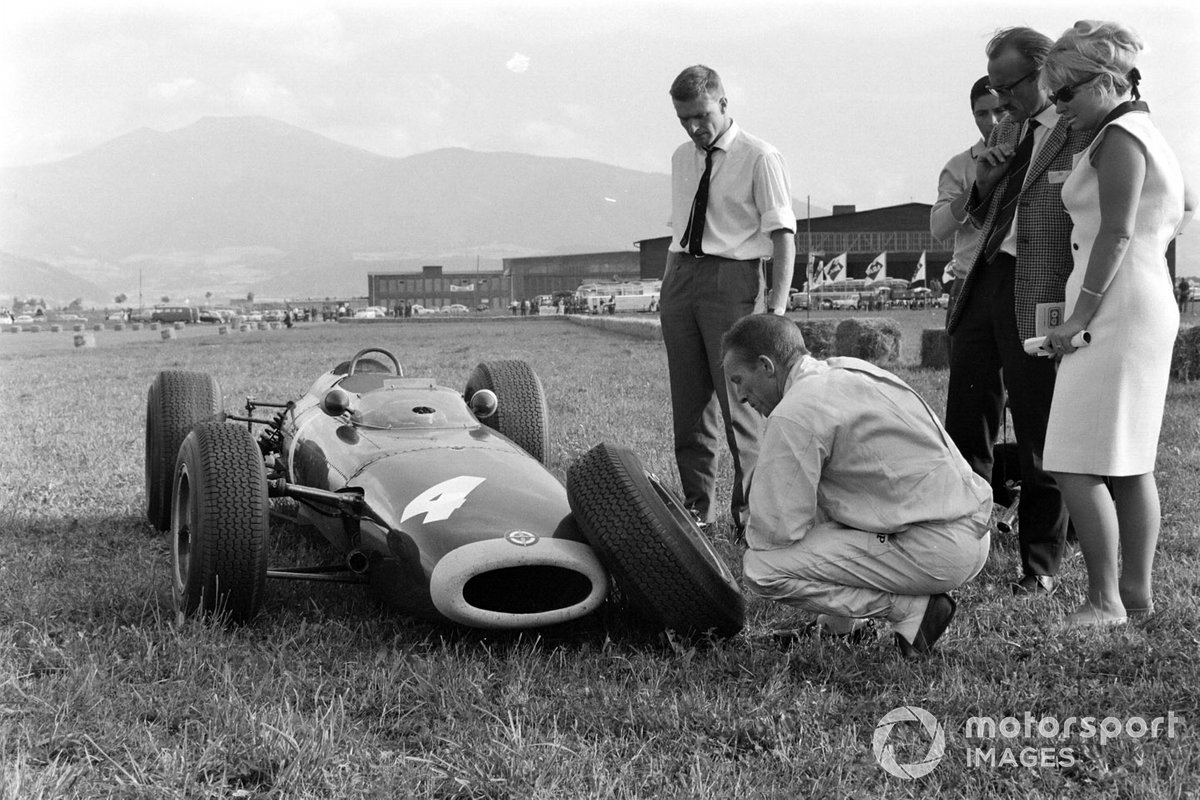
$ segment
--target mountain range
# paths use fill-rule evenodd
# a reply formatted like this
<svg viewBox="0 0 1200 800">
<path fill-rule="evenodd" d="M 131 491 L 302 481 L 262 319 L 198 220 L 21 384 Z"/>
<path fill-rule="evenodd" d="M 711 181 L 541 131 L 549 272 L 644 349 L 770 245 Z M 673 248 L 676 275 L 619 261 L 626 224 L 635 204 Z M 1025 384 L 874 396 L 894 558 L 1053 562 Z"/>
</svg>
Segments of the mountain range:
<svg viewBox="0 0 1200 800">
<path fill-rule="evenodd" d="M 120 293 L 154 302 L 164 295 L 176 300 L 216 297 L 318 297 L 365 294 L 368 271 L 414 271 L 427 264 L 442 264 L 447 271 L 498 270 L 505 257 L 631 250 L 635 241 L 668 234 L 669 175 L 631 170 L 592 161 L 450 148 L 399 158 L 378 155 L 275 120 L 259 117 L 208 117 L 170 133 L 141 129 L 59 162 L 0 169 L 0 298 L 36 295 L 63 302 L 79 297 L 89 304 L 104 304 Z"/>
</svg>

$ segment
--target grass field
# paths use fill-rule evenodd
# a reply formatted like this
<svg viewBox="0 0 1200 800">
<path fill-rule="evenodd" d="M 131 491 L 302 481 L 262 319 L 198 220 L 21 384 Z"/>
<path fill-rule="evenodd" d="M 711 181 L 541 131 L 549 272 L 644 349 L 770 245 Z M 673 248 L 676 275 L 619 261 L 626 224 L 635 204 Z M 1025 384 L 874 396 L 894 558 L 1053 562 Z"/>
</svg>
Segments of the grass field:
<svg viewBox="0 0 1200 800">
<path fill-rule="evenodd" d="M 1079 635 L 1058 628 L 1085 586 L 1081 561 L 1069 564 L 1059 596 L 1035 606 L 1014 601 L 1006 586 L 1018 568 L 1014 542 L 998 541 L 983 574 L 959 593 L 959 616 L 930 659 L 902 662 L 888 635 L 858 646 L 819 640 L 783 653 L 760 639 L 772 627 L 799 621 L 786 610 L 751 600 L 746 632 L 730 641 L 692 643 L 638 636 L 607 612 L 568 628 L 513 636 L 421 624 L 387 612 L 356 589 L 272 583 L 263 613 L 253 624 L 233 630 L 195 622 L 177 626 L 170 611 L 166 545 L 145 523 L 142 461 L 145 392 L 159 369 L 208 371 L 221 382 L 227 410 L 240 410 L 246 396 L 284 400 L 300 396 L 317 375 L 364 346 L 383 346 L 397 352 L 407 372 L 461 388 L 475 363 L 502 358 L 527 359 L 545 383 L 553 426 L 551 468 L 561 479 L 571 461 L 601 440 L 627 444 L 670 484 L 674 483 L 663 345 L 550 320 L 437 323 L 311 324 L 290 330 L 188 336 L 169 342 L 129 333 L 97 335 L 97 348 L 78 349 L 25 333 L 0 337 L 0 761 L 0 798 L 555 798 L 1200 797 L 1200 601 L 1200 383 L 1171 387 L 1157 468 L 1164 513 L 1156 585 L 1157 614 L 1125 629 Z M 926 709 L 945 731 L 945 757 L 928 775 L 909 781 L 882 770 L 872 745 L 887 735 L 879 720 L 903 705 Z M 946 373 L 915 368 L 920 329 L 940 325 L 943 311 L 899 313 L 906 341 L 900 374 L 941 410 Z M 895 726 L 888 740 L 900 764 L 921 761 L 931 736 L 912 723 Z M 1014 718 L 1023 729 L 985 738 L 965 736 L 971 717 Z M 721 527 L 715 545 L 735 568 L 740 555 Z M 275 555 L 309 549 L 276 530 Z M 1067 738 L 1039 735 L 1065 723 L 1077 719 Z M 1084 717 L 1093 717 L 1104 736 L 1087 734 Z M 1162 717 L 1156 736 L 1138 725 Z"/>
</svg>

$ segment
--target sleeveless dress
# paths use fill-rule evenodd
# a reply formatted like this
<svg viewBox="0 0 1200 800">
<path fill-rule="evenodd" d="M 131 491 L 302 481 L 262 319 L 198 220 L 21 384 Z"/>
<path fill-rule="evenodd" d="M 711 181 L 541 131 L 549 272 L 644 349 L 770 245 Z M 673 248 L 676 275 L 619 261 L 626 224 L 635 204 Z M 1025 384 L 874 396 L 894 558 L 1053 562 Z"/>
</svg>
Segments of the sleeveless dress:
<svg viewBox="0 0 1200 800">
<path fill-rule="evenodd" d="M 1091 344 L 1063 357 L 1058 370 L 1044 448 L 1045 470 L 1111 476 L 1139 475 L 1153 471 L 1164 409 L 1172 353 L 1180 318 L 1164 253 L 1184 214 L 1184 179 L 1176 157 L 1146 112 L 1124 113 L 1104 127 L 1078 161 L 1062 188 L 1062 200 L 1073 221 L 1071 243 L 1075 266 L 1066 286 L 1066 319 L 1074 309 L 1101 221 L 1097 172 L 1091 161 L 1093 151 L 1114 126 L 1128 131 L 1140 142 L 1146 157 L 1146 174 L 1139 200 L 1134 233 L 1124 257 L 1088 329 L 1092 335 Z"/>
</svg>

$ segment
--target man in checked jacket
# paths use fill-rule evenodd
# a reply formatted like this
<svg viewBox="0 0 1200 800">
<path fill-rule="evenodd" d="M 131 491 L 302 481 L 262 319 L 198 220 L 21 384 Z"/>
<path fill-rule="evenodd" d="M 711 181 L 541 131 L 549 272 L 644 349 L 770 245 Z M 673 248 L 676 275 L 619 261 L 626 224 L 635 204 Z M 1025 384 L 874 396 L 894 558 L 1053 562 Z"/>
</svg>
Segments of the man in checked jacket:
<svg viewBox="0 0 1200 800">
<path fill-rule="evenodd" d="M 974 471 L 990 481 L 994 446 L 1003 419 L 1006 389 L 1019 453 L 1021 476 L 1019 531 L 1022 577 L 1011 586 L 1015 595 L 1030 597 L 1052 594 L 1066 544 L 1067 514 L 1055 481 L 1042 469 L 1042 453 L 1055 379 L 1055 361 L 1025 354 L 1022 340 L 1034 336 L 1037 304 L 1064 302 L 1066 281 L 1073 268 L 1070 240 L 1072 223 L 1060 197 L 1062 185 L 1073 166 L 1074 156 L 1090 144 L 1094 131 L 1073 131 L 1058 114 L 1039 81 L 1040 68 L 1053 41 L 1032 29 L 1020 27 L 1000 31 L 987 45 L 989 84 L 1009 110 L 1009 118 L 995 126 L 987 149 L 977 164 L 977 176 L 966 210 L 980 228 L 980 242 L 958 300 L 946 324 L 952 343 L 946 419 L 946 429 Z"/>
</svg>

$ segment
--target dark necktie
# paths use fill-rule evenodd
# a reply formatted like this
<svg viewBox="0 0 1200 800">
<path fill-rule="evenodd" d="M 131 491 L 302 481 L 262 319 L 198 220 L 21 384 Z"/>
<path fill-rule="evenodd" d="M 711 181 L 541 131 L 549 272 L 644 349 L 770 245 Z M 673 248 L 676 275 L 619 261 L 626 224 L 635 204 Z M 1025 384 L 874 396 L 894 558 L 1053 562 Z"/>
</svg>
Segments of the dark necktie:
<svg viewBox="0 0 1200 800">
<path fill-rule="evenodd" d="M 1008 171 L 1008 178 L 1004 193 L 984 249 L 985 261 L 990 262 L 998 252 L 1012 224 L 1020 194 L 1031 159 L 1034 142 L 1034 130 L 1039 123 L 1034 119 L 1030 119 L 1025 133 L 1012 157 Z"/>
<path fill-rule="evenodd" d="M 706 149 L 705 168 L 697 188 L 688 222 L 680 243 L 692 256 L 703 256 L 702 241 L 705 225 L 705 221 L 714 148 Z"/>
</svg>

